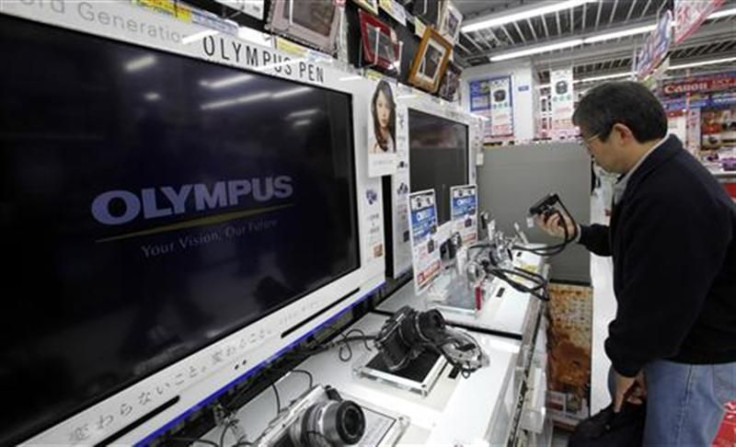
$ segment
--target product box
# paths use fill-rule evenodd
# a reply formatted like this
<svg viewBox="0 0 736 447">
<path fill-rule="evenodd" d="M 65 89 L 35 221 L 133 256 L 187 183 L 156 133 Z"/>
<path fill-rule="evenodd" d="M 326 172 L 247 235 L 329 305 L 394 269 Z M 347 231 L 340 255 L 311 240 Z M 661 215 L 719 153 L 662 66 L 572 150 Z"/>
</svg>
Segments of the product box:
<svg viewBox="0 0 736 447">
<path fill-rule="evenodd" d="M 580 421 L 590 416 L 590 394 L 593 292 L 591 287 L 556 283 L 549 286 L 550 301 L 548 307 L 548 376 L 547 409 L 551 419 L 555 424 L 567 428 L 572 428 Z"/>
</svg>

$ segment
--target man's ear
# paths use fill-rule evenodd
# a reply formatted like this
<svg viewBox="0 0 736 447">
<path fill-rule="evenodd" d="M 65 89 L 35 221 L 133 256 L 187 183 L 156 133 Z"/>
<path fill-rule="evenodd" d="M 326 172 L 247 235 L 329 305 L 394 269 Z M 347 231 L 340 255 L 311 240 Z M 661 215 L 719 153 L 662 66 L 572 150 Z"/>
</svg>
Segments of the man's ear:
<svg viewBox="0 0 736 447">
<path fill-rule="evenodd" d="M 615 135 L 620 141 L 621 143 L 625 144 L 633 142 L 635 139 L 633 133 L 629 127 L 624 124 L 620 123 L 615 123 L 612 128 L 611 134 Z"/>
</svg>

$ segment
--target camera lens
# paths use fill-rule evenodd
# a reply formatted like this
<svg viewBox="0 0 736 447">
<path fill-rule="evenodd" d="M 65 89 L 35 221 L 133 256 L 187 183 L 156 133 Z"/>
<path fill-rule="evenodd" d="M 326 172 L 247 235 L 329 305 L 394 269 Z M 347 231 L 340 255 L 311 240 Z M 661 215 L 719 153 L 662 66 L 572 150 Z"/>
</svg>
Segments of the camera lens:
<svg viewBox="0 0 736 447">
<path fill-rule="evenodd" d="M 307 409 L 293 425 L 290 430 L 290 437 L 293 443 L 298 446 L 319 446 L 352 445 L 359 442 L 365 431 L 365 417 L 361 408 L 352 401 L 339 401 L 331 400 L 313 405 Z"/>
</svg>

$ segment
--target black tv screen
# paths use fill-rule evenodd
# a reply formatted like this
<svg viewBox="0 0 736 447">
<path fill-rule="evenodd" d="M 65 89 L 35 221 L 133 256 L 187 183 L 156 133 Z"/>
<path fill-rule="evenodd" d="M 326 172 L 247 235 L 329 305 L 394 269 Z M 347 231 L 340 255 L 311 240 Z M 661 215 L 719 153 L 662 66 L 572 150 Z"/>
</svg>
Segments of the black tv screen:
<svg viewBox="0 0 736 447">
<path fill-rule="evenodd" d="M 468 184 L 468 127 L 463 124 L 418 111 L 410 108 L 409 113 L 410 169 L 410 191 L 420 191 L 430 189 L 435 189 L 438 214 L 438 223 L 442 224 L 450 220 L 450 187 Z"/>
<path fill-rule="evenodd" d="M 352 131 L 352 99 L 349 95 L 0 15 L 0 53 L 7 62 L 0 71 L 0 249 L 4 257 L 0 355 L 0 394 L 12 408 L 0 421 L 0 446 L 18 442 L 360 267 Z"/>
</svg>

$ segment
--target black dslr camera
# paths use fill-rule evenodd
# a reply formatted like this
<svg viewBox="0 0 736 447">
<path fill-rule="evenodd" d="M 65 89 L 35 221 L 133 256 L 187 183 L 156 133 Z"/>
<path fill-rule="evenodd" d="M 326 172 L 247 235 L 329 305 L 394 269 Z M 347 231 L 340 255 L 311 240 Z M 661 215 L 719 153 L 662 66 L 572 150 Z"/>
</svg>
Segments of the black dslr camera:
<svg viewBox="0 0 736 447">
<path fill-rule="evenodd" d="M 421 313 L 405 305 L 390 317 L 380 330 L 376 340 L 376 344 L 381 353 L 389 371 L 397 371 L 402 369 L 423 352 L 427 346 L 437 343 L 443 336 L 445 325 L 445 321 L 440 312 L 434 309 Z"/>
</svg>

